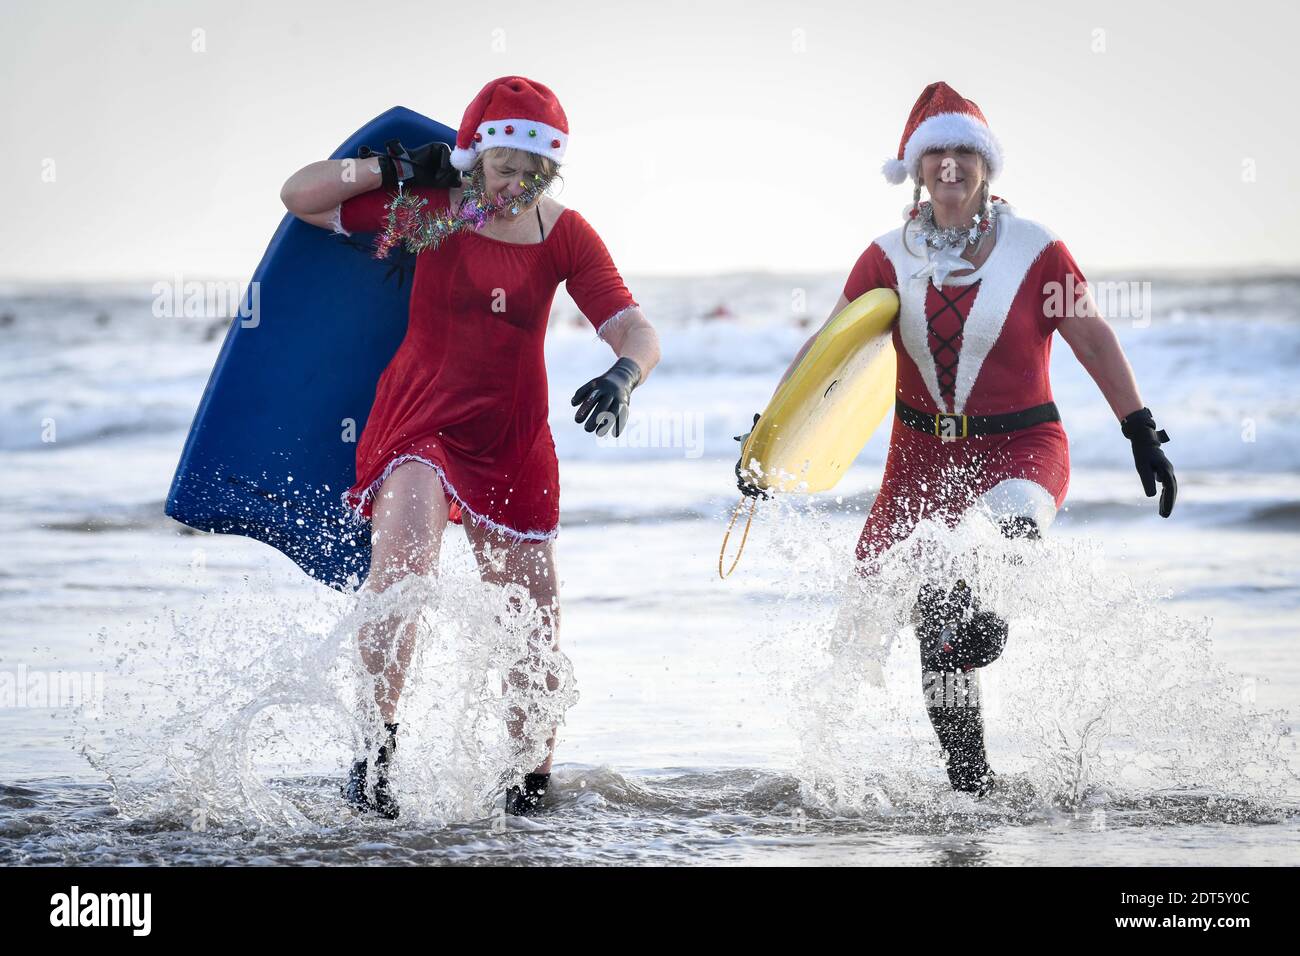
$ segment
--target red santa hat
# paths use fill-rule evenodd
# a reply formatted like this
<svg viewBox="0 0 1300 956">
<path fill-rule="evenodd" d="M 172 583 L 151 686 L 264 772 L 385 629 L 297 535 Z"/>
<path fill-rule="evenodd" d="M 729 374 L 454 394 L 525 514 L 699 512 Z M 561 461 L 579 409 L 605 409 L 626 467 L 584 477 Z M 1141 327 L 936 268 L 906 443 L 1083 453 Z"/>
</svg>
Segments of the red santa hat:
<svg viewBox="0 0 1300 956">
<path fill-rule="evenodd" d="M 568 140 L 567 117 L 554 93 L 544 85 L 520 76 L 508 76 L 493 80 L 484 86 L 467 108 L 458 131 L 455 149 L 451 153 L 451 163 L 462 172 L 472 169 L 481 151 L 496 147 L 510 147 L 546 156 L 558 163 L 562 160 Z"/>
<path fill-rule="evenodd" d="M 1001 171 L 1003 160 L 1001 147 L 978 106 L 972 101 L 964 98 L 947 84 L 941 81 L 926 86 L 913 107 L 903 134 L 896 159 L 886 160 L 881 169 L 885 177 L 892 184 L 902 183 L 909 175 L 919 183 L 920 156 L 931 149 L 965 146 L 984 156 L 988 166 L 988 178 L 991 182 Z"/>
</svg>

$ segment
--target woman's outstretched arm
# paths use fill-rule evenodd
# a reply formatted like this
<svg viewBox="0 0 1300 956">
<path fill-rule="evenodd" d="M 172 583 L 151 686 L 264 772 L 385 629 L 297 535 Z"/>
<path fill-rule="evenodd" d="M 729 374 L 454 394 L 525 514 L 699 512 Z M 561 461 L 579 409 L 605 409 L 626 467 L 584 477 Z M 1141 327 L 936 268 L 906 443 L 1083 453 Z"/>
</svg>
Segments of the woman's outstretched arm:
<svg viewBox="0 0 1300 956">
<path fill-rule="evenodd" d="M 1068 316 L 1056 327 L 1081 364 L 1093 379 L 1119 421 L 1143 407 L 1133 371 L 1111 326 L 1099 313 L 1089 293 L 1086 300 L 1090 306 L 1079 314 Z"/>
<path fill-rule="evenodd" d="M 619 358 L 630 358 L 642 370 L 640 382 L 644 382 L 661 357 L 658 335 L 653 326 L 636 306 L 614 321 L 608 331 L 602 336 Z"/>
</svg>

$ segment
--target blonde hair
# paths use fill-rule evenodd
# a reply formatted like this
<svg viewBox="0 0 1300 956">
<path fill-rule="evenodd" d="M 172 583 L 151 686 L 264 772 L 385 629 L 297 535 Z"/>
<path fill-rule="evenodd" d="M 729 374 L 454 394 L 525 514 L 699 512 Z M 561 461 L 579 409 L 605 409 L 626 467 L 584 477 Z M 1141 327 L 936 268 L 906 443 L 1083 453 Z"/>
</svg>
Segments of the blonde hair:
<svg viewBox="0 0 1300 956">
<path fill-rule="evenodd" d="M 563 181 L 559 173 L 560 165 L 549 157 L 533 152 L 514 147 L 498 146 L 480 151 L 470 175 L 479 175 L 484 159 L 490 154 L 509 162 L 521 165 L 529 172 L 537 173 L 545 177 Z"/>
</svg>

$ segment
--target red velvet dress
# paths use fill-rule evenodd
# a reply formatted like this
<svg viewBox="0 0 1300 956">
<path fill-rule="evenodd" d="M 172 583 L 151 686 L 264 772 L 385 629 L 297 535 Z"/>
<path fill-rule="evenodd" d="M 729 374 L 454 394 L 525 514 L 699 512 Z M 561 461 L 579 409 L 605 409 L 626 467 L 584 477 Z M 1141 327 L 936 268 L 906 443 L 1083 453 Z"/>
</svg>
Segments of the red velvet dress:
<svg viewBox="0 0 1300 956">
<path fill-rule="evenodd" d="M 1066 247 L 1042 226 L 1007 214 L 1000 217 L 998 241 L 985 264 L 974 274 L 950 278 L 940 290 L 928 279 L 910 278 L 927 261 L 901 246 L 899 229 L 874 241 L 859 258 L 843 290 L 849 301 L 874 288 L 889 287 L 900 292 L 901 308 L 891 333 L 898 360 L 896 396 L 909 406 L 932 414 L 939 411 L 975 415 L 1012 412 L 1052 401 L 1049 374 L 1052 335 L 1069 307 L 1079 307 L 1076 298 L 1087 282 Z M 952 526 L 978 497 L 1003 480 L 1021 478 L 1040 484 L 1060 508 L 1069 484 L 1068 440 L 1060 422 L 1048 422 L 1009 433 L 947 440 L 911 429 L 895 416 L 881 489 L 861 533 L 856 552 L 859 561 L 869 561 L 910 534 L 922 518 L 939 517 Z M 913 250 L 920 242 L 909 237 Z"/>
<path fill-rule="evenodd" d="M 544 343 L 553 296 L 561 281 L 595 329 L 636 304 L 598 235 L 577 212 L 566 208 L 542 241 L 531 244 L 510 243 L 470 231 L 451 236 L 440 248 L 419 253 L 415 266 L 406 336 L 378 382 L 375 398 L 356 451 L 356 483 L 343 494 L 357 521 L 368 520 L 384 479 L 403 461 L 420 460 L 438 472 L 447 495 L 451 520 L 461 522 L 463 514 L 519 540 L 544 540 L 557 534 L 559 511 L 558 464 L 549 425 Z M 339 224 L 344 232 L 376 232 L 381 226 L 388 195 L 377 190 L 349 199 L 340 206 Z M 448 189 L 416 189 L 435 208 L 448 206 Z"/>
</svg>

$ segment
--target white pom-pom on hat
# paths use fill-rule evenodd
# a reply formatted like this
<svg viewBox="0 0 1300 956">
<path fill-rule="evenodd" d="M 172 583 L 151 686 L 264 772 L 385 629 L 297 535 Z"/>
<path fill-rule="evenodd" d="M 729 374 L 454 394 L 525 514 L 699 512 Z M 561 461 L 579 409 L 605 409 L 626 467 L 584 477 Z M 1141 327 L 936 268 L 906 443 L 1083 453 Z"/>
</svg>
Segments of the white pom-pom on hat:
<svg viewBox="0 0 1300 956">
<path fill-rule="evenodd" d="M 895 185 L 900 184 L 906 180 L 908 173 L 906 164 L 902 161 L 898 159 L 889 159 L 884 161 L 881 168 L 882 173 L 888 182 Z"/>
<path fill-rule="evenodd" d="M 466 172 L 472 169 L 476 160 L 477 153 L 473 148 L 467 149 L 458 147 L 453 149 L 450 155 L 451 164 L 457 169 L 463 172 Z"/>
</svg>

